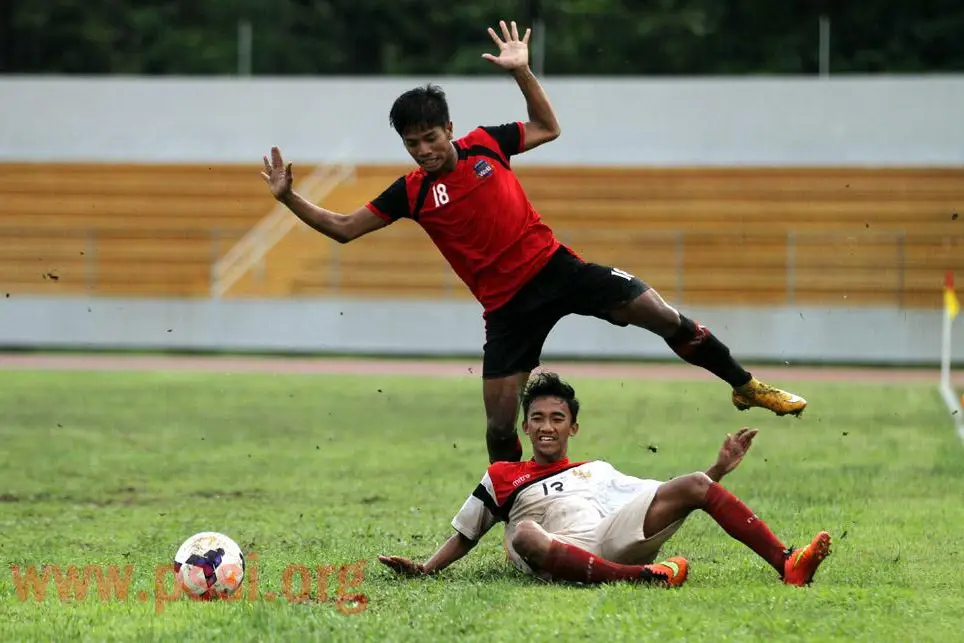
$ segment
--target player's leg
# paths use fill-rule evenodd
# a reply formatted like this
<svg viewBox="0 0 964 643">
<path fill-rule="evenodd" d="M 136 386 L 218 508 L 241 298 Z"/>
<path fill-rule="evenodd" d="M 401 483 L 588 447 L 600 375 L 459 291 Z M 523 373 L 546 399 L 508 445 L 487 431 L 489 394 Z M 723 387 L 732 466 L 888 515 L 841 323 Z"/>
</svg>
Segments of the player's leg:
<svg viewBox="0 0 964 643">
<path fill-rule="evenodd" d="M 686 362 L 705 369 L 729 384 L 733 389 L 732 403 L 741 411 L 755 406 L 768 409 L 779 415 L 802 413 L 807 403 L 803 398 L 760 382 L 744 369 L 732 355 L 728 347 L 704 326 L 687 317 L 666 302 L 657 291 L 638 278 L 617 268 L 586 262 L 573 283 L 572 292 L 577 301 L 574 305 L 576 313 L 598 317 L 618 326 L 632 325 L 648 330 L 661 337 L 674 352 Z"/>
<path fill-rule="evenodd" d="M 752 377 L 731 354 L 729 348 L 704 326 L 682 314 L 664 301 L 657 291 L 651 289 L 629 302 L 610 309 L 609 315 L 614 322 L 645 328 L 661 336 L 670 348 L 680 357 L 689 363 L 704 368 L 729 384 L 733 389 L 733 404 L 741 410 L 757 407 L 765 408 L 779 415 L 800 415 L 808 403 L 801 397 L 766 384 Z"/>
<path fill-rule="evenodd" d="M 807 547 L 796 549 L 786 547 L 773 533 L 765 522 L 755 515 L 741 500 L 703 473 L 694 473 L 673 479 L 660 485 L 643 519 L 643 533 L 656 534 L 680 521 L 697 509 L 704 511 L 719 524 L 725 532 L 751 549 L 772 566 L 786 583 L 798 585 L 809 583 L 821 562 L 830 552 L 830 535 L 821 531 Z"/>
<path fill-rule="evenodd" d="M 668 304 L 654 288 L 647 287 L 645 291 L 628 301 L 618 303 L 606 311 L 611 321 L 618 325 L 631 325 L 646 329 L 660 336 L 677 355 L 689 363 L 706 369 L 735 388 L 745 385 L 752 379 L 752 375 L 733 358 L 727 346 L 723 343 L 705 327 L 679 313 L 676 309 Z"/>
<path fill-rule="evenodd" d="M 546 306 L 526 305 L 524 299 L 496 312 L 486 318 L 486 340 L 483 350 L 483 399 L 486 416 L 486 442 L 490 463 L 501 461 L 521 461 L 523 452 L 517 428 L 520 398 L 531 371 L 539 365 L 543 344 L 559 316 Z"/>
<path fill-rule="evenodd" d="M 624 581 L 640 583 L 663 583 L 667 581 L 666 573 L 652 565 L 623 565 L 607 560 L 588 550 L 571 543 L 564 542 L 564 538 L 550 534 L 535 522 L 526 520 L 519 523 L 515 528 L 511 540 L 511 547 L 534 573 L 550 580 L 574 582 L 590 584 Z"/>
<path fill-rule="evenodd" d="M 498 377 L 483 378 L 483 399 L 486 416 L 486 443 L 490 463 L 501 461 L 521 461 L 523 449 L 516 427 L 521 392 L 524 388 L 529 376 L 529 371 Z"/>
</svg>

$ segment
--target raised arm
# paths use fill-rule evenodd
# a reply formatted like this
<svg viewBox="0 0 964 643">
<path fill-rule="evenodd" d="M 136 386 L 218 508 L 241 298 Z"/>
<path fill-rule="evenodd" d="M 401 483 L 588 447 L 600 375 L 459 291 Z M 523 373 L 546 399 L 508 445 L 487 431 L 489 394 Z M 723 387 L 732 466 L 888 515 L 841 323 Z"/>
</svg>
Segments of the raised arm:
<svg viewBox="0 0 964 643">
<path fill-rule="evenodd" d="M 492 28 L 488 28 L 488 33 L 499 48 L 499 56 L 486 53 L 481 57 L 512 73 L 526 101 L 529 121 L 525 123 L 525 138 L 523 151 L 527 151 L 557 138 L 561 133 L 560 126 L 544 89 L 529 67 L 528 44 L 532 29 L 526 29 L 524 37 L 520 39 L 515 21 L 511 21 L 511 32 L 504 21 L 499 21 L 504 40 L 500 38 Z"/>
<path fill-rule="evenodd" d="M 284 164 L 280 151 L 276 146 L 271 149 L 271 160 L 264 156 L 264 169 L 261 174 L 276 200 L 282 203 L 301 220 L 315 230 L 340 243 L 346 243 L 388 225 L 389 221 L 376 215 L 369 207 L 363 207 L 348 215 L 333 212 L 313 204 L 292 189 L 292 178 L 291 163 Z"/>
<path fill-rule="evenodd" d="M 759 432 L 755 429 L 742 428 L 735 436 L 728 433 L 718 454 L 717 461 L 704 473 L 715 482 L 719 482 L 726 475 L 738 466 L 749 449 L 755 436 Z"/>
</svg>

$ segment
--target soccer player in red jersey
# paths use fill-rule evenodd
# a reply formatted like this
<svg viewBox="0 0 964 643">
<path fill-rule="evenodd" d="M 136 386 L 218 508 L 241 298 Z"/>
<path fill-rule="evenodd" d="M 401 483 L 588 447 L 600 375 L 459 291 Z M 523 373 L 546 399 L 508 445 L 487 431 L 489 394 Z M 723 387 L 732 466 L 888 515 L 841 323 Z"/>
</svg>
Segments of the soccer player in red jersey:
<svg viewBox="0 0 964 643">
<path fill-rule="evenodd" d="M 785 584 L 800 586 L 809 584 L 822 561 L 830 554 L 831 537 L 821 530 L 807 547 L 787 548 L 752 510 L 718 483 L 739 465 L 751 445 L 757 430 L 744 429 L 725 438 L 715 463 L 704 472 L 696 472 L 663 482 L 625 475 L 603 460 L 573 461 L 568 458 L 568 440 L 578 433 L 579 402 L 572 387 L 553 373 L 541 373 L 530 381 L 522 397 L 524 431 L 532 443 L 534 457 L 527 462 L 498 462 L 491 465 L 452 521 L 455 532 L 424 564 L 399 556 L 379 556 L 379 561 L 402 575 L 418 576 L 437 573 L 468 554 L 497 521 L 506 522 L 504 545 L 510 560 L 520 570 L 546 580 L 588 583 L 623 581 L 680 586 L 687 578 L 690 563 L 681 556 L 654 563 L 661 548 L 695 510 L 703 510 L 730 536 L 746 545 L 773 567 Z"/>
<path fill-rule="evenodd" d="M 728 348 L 708 329 L 667 304 L 656 290 L 622 269 L 588 262 L 560 242 L 532 205 L 510 165 L 511 157 L 552 141 L 560 135 L 560 126 L 545 92 L 528 66 L 529 29 L 521 39 L 514 21 L 510 28 L 502 21 L 502 39 L 490 28 L 489 33 L 499 48 L 499 55 L 483 54 L 483 58 L 512 73 L 527 103 L 528 121 L 480 127 L 455 140 L 444 92 L 432 85 L 407 91 L 396 99 L 390 111 L 390 121 L 418 167 L 391 184 L 381 195 L 347 216 L 314 205 L 292 190 L 291 164 L 285 164 L 277 147 L 265 158 L 262 176 L 274 196 L 310 227 L 344 244 L 403 219 L 411 219 L 423 228 L 484 309 L 483 401 L 487 418 L 486 439 L 490 461 L 520 461 L 523 449 L 516 431 L 520 393 L 532 370 L 539 365 L 544 343 L 557 321 L 570 314 L 595 317 L 615 325 L 640 327 L 659 335 L 681 359 L 710 371 L 732 387 L 732 402 L 740 411 L 759 406 L 780 415 L 800 415 L 808 403 L 803 398 L 758 381 L 732 357 Z"/>
</svg>

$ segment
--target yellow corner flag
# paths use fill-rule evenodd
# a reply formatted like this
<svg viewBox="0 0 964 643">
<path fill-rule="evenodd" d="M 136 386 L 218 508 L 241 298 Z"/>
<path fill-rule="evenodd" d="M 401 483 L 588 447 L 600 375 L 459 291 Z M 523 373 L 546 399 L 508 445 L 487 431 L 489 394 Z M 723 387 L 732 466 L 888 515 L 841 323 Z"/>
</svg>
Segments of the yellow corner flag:
<svg viewBox="0 0 964 643">
<path fill-rule="evenodd" d="M 960 305 L 954 290 L 954 277 L 952 271 L 945 274 L 944 291 L 944 304 L 948 317 L 953 320 L 958 314 L 960 310 Z"/>
</svg>

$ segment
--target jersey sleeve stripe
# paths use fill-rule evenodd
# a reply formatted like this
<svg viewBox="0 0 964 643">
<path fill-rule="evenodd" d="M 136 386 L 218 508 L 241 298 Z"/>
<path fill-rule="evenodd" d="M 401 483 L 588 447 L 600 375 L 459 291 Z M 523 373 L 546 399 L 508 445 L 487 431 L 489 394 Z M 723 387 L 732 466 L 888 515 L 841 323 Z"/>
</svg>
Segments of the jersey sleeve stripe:
<svg viewBox="0 0 964 643">
<path fill-rule="evenodd" d="M 373 203 L 370 202 L 366 204 L 367 209 L 380 218 L 387 222 L 391 223 L 392 221 L 391 217 L 387 214 L 383 212 Z"/>
<path fill-rule="evenodd" d="M 496 515 L 500 514 L 499 508 L 489 490 L 484 485 L 480 483 L 472 493 L 472 496 L 480 500 L 490 512 Z"/>
<path fill-rule="evenodd" d="M 506 169 L 509 169 L 509 164 L 502 154 L 493 150 L 486 146 L 480 145 L 474 145 L 466 150 L 466 158 L 469 156 L 484 156 L 495 160 Z"/>
<path fill-rule="evenodd" d="M 417 221 L 421 212 L 423 206 L 430 190 L 432 182 L 432 178 L 429 176 L 425 176 L 420 185 L 414 208 L 412 211 L 412 218 Z"/>
</svg>

